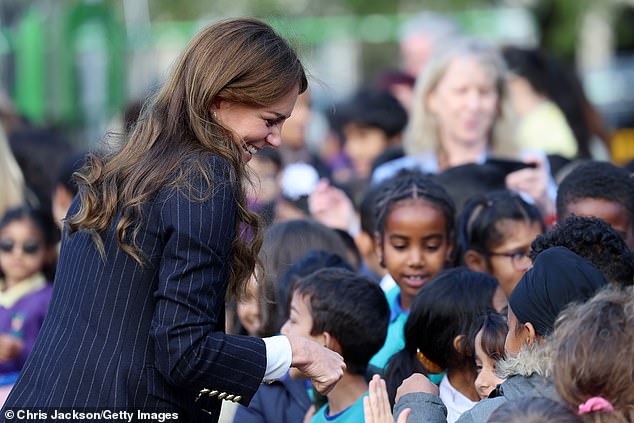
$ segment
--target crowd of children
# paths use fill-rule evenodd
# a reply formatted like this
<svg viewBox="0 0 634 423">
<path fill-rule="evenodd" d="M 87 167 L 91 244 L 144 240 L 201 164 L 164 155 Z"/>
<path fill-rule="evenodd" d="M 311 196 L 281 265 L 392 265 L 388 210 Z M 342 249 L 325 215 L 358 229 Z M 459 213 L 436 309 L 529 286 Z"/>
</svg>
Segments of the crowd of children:
<svg viewBox="0 0 634 423">
<path fill-rule="evenodd" d="M 634 181 L 627 171 L 605 161 L 572 161 L 557 174 L 538 158 L 530 165 L 492 158 L 470 159 L 447 170 L 457 169 L 450 177 L 443 169 L 449 150 L 437 149 L 436 167 L 426 167 L 425 161 L 393 141 L 388 122 L 393 117 L 355 114 L 357 108 L 375 102 L 374 92 L 361 92 L 343 107 L 334 127 L 343 137 L 342 153 L 354 169 L 349 180 L 338 180 L 335 172 L 306 195 L 308 206 L 302 219 L 315 219 L 341 236 L 346 232 L 354 241 L 340 258 L 381 288 L 389 308 L 386 333 L 378 350 L 374 338 L 366 336 L 366 351 L 374 351 L 363 365 L 363 380 L 323 399 L 301 381 L 293 381 L 302 393 L 305 421 L 361 421 L 360 406 L 365 403 L 365 422 L 391 421 L 435 421 L 582 421 L 585 417 L 561 397 L 553 373 L 552 343 L 557 316 L 572 303 L 583 303 L 610 284 L 625 298 L 631 298 L 634 279 L 634 260 L 630 249 L 633 236 Z M 313 304 L 305 299 L 298 307 L 297 290 L 306 279 L 314 284 L 319 273 L 306 264 L 312 260 L 297 260 L 286 263 L 307 267 L 304 276 L 267 278 L 265 271 L 264 284 L 278 285 L 276 300 L 280 315 L 288 319 L 285 328 L 292 327 L 296 307 L 314 319 Z M 236 412 L 234 421 L 300 421 L 283 413 L 259 413 L 256 420 L 245 420 L 242 407 Z M 267 247 L 265 241 L 263 260 L 276 257 L 283 246 Z M 366 151 L 358 148 L 359 135 L 373 133 Z M 436 125 L 437 142 L 452 142 L 452 138 Z M 312 326 L 306 336 L 325 332 Z M 274 234 L 283 223 L 274 223 L 268 230 Z M 463 182 L 470 188 L 461 190 L 461 178 L 473 178 Z M 341 352 L 341 338 L 332 348 Z M 368 172 L 369 154 L 373 158 L 372 170 Z M 290 372 L 285 383 L 298 376 Z M 347 134 L 354 138 L 346 148 Z M 372 336 L 380 330 L 375 321 Z M 322 271 L 322 283 L 330 283 Z M 375 153 L 380 143 L 384 153 Z M 288 388 L 281 398 L 290 398 Z M 316 243 L 314 251 L 325 248 Z M 349 283 L 341 276 L 342 287 Z"/>
</svg>

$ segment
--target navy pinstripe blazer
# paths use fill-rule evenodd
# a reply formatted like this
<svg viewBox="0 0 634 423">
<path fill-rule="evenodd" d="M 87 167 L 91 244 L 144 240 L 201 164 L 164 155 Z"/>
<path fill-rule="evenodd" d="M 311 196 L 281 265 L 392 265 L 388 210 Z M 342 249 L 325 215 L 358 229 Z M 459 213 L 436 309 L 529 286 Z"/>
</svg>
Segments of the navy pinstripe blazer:
<svg viewBox="0 0 634 423">
<path fill-rule="evenodd" d="M 106 257 L 102 259 L 88 233 L 80 230 L 64 238 L 49 312 L 34 348 L 17 383 L 4 407 L 68 407 L 83 409 L 94 407 L 141 408 L 148 410 L 179 411 L 182 421 L 217 421 L 221 403 L 214 395 L 223 392 L 235 401 L 247 405 L 262 381 L 266 366 L 265 342 L 257 338 L 225 335 L 224 330 L 224 303 L 231 261 L 231 245 L 236 229 L 237 189 L 230 181 L 231 169 L 227 161 L 213 156 L 210 160 L 214 170 L 213 193 L 206 202 L 195 202 L 178 190 L 165 188 L 145 208 L 144 224 L 137 240 L 149 259 L 143 268 L 117 246 L 113 227 L 103 235 Z M 69 213 L 77 210 L 77 198 Z M 194 181 L 203 190 L 206 184 Z"/>
</svg>

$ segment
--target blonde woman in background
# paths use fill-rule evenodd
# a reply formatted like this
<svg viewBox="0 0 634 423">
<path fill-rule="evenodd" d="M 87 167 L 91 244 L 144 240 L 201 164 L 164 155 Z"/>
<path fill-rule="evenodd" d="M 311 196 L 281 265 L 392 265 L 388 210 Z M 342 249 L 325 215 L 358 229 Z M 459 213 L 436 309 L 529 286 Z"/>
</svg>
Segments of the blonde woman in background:
<svg viewBox="0 0 634 423">
<path fill-rule="evenodd" d="M 489 156 L 515 157 L 519 151 L 511 136 L 512 124 L 511 108 L 506 81 L 506 69 L 499 55 L 490 47 L 474 38 L 455 39 L 440 46 L 431 57 L 418 76 L 415 91 L 415 101 L 409 123 L 404 134 L 404 149 L 408 156 L 427 156 L 422 159 L 429 162 L 430 170 L 439 171 L 466 163 L 482 162 Z"/>
<path fill-rule="evenodd" d="M 514 117 L 512 113 L 507 84 L 507 70 L 498 52 L 483 42 L 472 38 L 456 38 L 438 46 L 418 75 L 410 119 L 403 138 L 405 157 L 387 163 L 379 167 L 372 176 L 375 181 L 384 179 L 402 167 L 421 167 L 425 172 L 439 173 L 449 168 L 472 163 L 484 163 L 491 158 L 519 159 L 521 155 L 513 135 Z M 510 189 L 526 193 L 542 206 L 546 215 L 554 210 L 548 190 L 548 172 L 544 154 L 524 155 L 523 160 L 535 163 L 536 168 L 526 168 L 507 175 L 506 184 Z"/>
</svg>

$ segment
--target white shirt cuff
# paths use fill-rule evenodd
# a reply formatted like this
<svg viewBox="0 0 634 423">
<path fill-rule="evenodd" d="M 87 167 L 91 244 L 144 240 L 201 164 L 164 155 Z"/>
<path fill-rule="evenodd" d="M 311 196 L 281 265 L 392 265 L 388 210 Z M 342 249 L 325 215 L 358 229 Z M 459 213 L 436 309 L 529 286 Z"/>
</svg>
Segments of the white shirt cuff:
<svg viewBox="0 0 634 423">
<path fill-rule="evenodd" d="M 263 338 L 266 348 L 266 354 L 267 362 L 265 374 L 263 380 L 264 383 L 269 383 L 282 377 L 286 374 L 290 367 L 292 360 L 292 351 L 290 343 L 286 336 L 275 336 L 271 337 Z"/>
</svg>

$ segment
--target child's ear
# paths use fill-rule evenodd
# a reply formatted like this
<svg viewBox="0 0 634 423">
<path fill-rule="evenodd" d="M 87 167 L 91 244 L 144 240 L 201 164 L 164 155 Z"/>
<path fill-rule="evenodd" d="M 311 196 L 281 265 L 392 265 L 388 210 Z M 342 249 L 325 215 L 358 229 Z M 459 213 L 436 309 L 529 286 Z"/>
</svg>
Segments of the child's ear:
<svg viewBox="0 0 634 423">
<path fill-rule="evenodd" d="M 528 345 L 532 345 L 536 340 L 539 340 L 539 336 L 537 335 L 533 325 L 529 322 L 525 322 L 523 326 L 524 326 L 524 331 L 526 335 L 526 342 Z"/>
<path fill-rule="evenodd" d="M 465 350 L 464 345 L 465 339 L 465 335 L 460 335 L 456 336 L 453 341 L 453 346 L 456 351 L 460 354 L 464 354 Z"/>
<path fill-rule="evenodd" d="M 470 249 L 465 252 L 463 257 L 464 265 L 469 269 L 473 271 L 480 272 L 487 272 L 488 268 L 486 260 L 484 256 L 480 253 L 474 250 Z"/>
<path fill-rule="evenodd" d="M 325 347 L 340 354 L 342 354 L 342 350 L 341 346 L 337 340 L 328 333 L 330 332 L 324 332 L 322 335 L 324 336 L 325 342 Z"/>
<path fill-rule="evenodd" d="M 323 337 L 323 343 L 322 345 L 330 350 L 335 352 L 341 354 L 341 345 L 336 339 L 332 337 L 329 332 L 322 332 L 321 336 Z"/>
<path fill-rule="evenodd" d="M 356 234 L 354 239 L 358 249 L 362 256 L 363 257 L 368 257 L 375 249 L 375 242 L 372 236 L 366 232 L 360 231 Z"/>
</svg>

